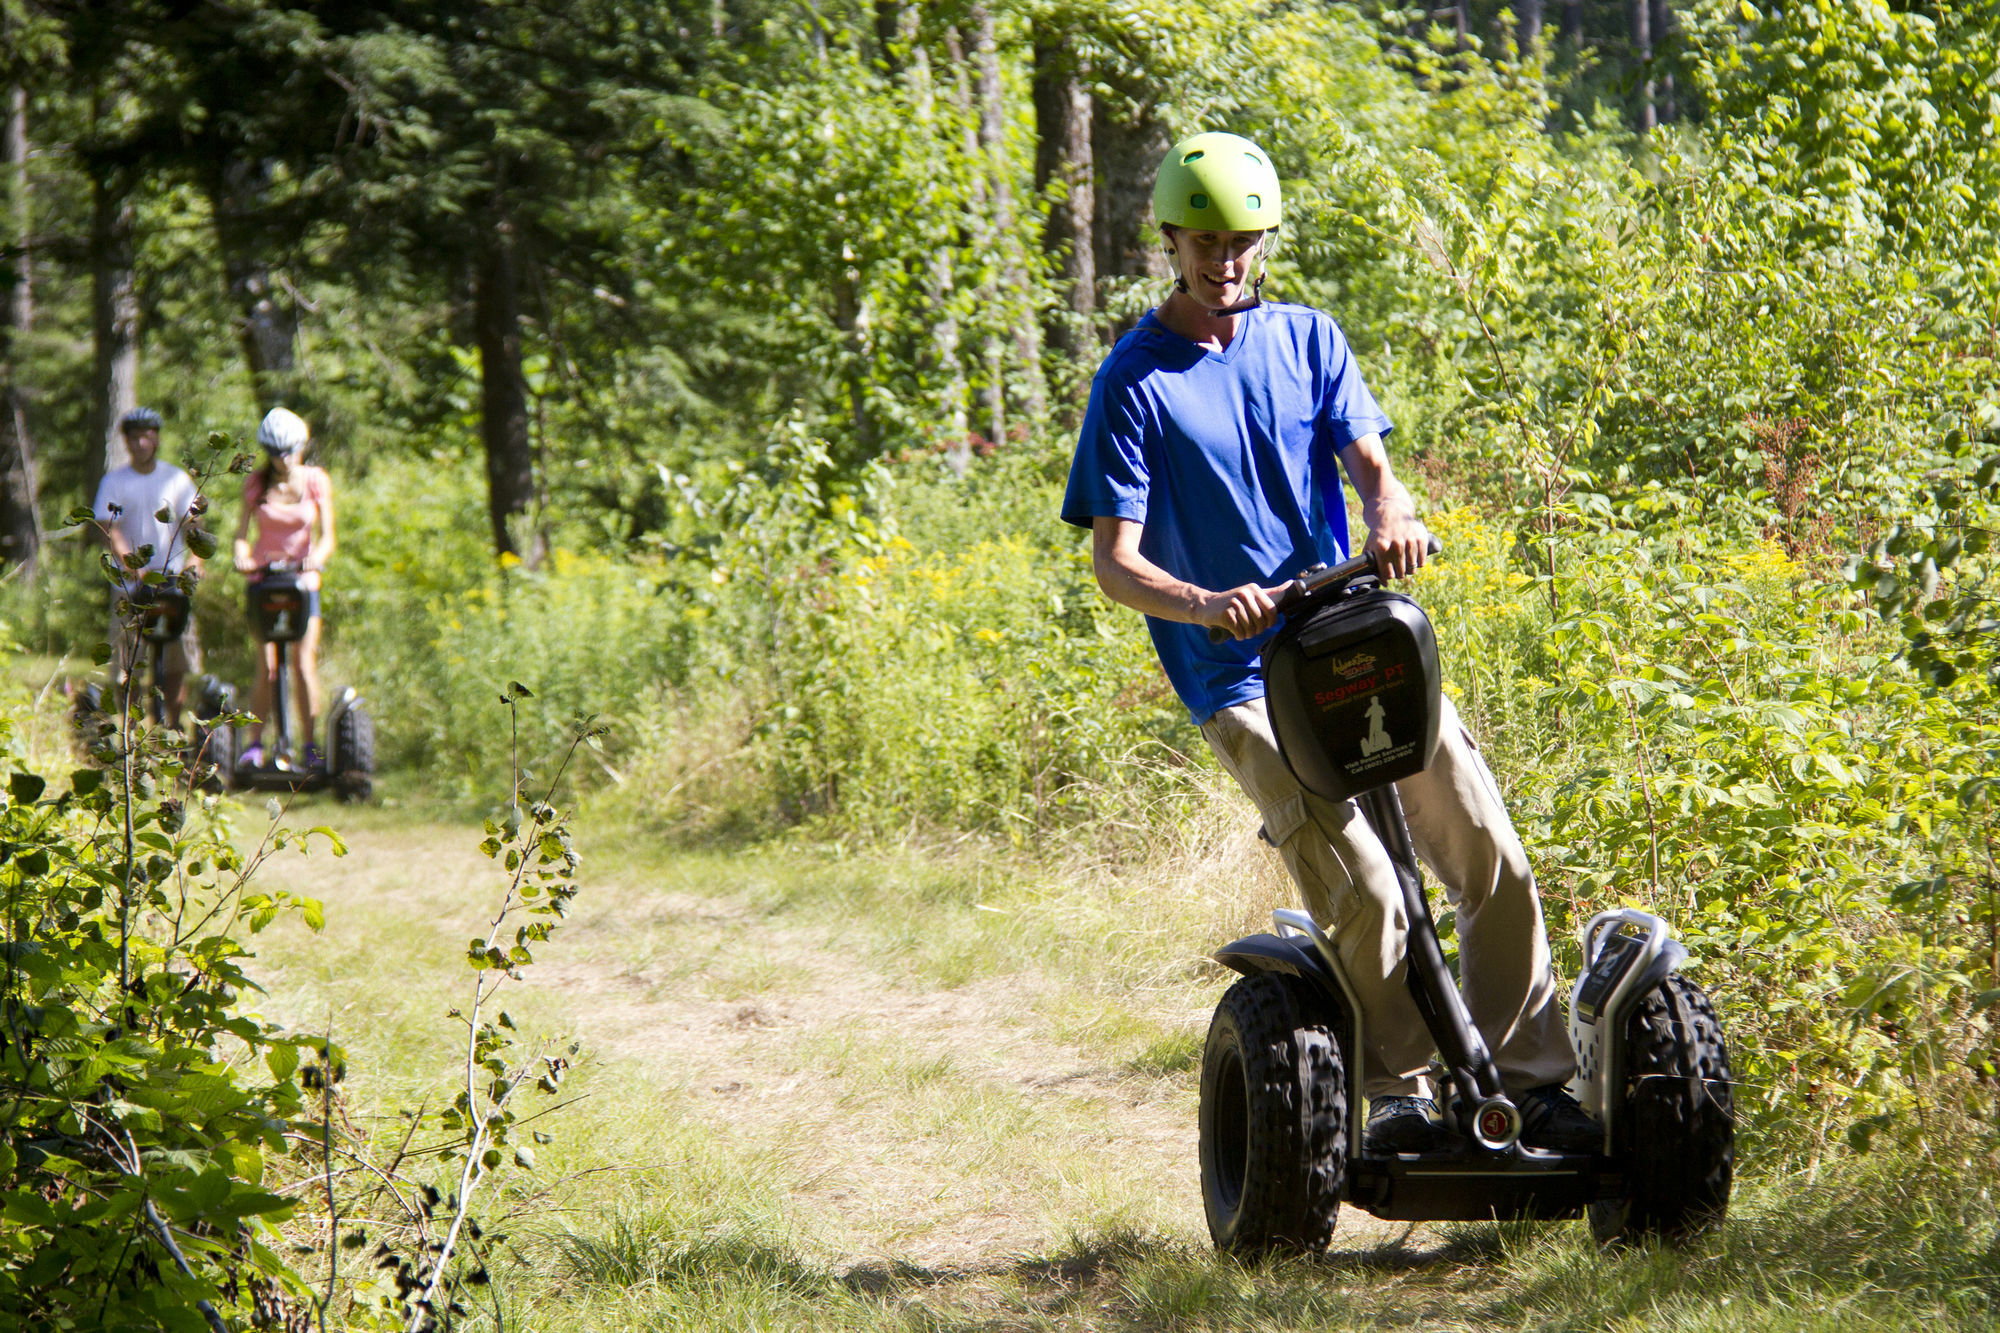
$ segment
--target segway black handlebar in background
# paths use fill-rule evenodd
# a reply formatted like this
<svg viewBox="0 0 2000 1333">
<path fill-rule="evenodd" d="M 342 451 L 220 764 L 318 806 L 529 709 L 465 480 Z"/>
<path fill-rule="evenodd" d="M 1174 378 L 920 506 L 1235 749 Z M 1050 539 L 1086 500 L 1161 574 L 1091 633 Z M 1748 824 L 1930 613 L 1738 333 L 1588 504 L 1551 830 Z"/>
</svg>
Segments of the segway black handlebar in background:
<svg viewBox="0 0 2000 1333">
<path fill-rule="evenodd" d="M 1306 571 L 1285 585 L 1273 600 L 1279 614 L 1288 614 L 1308 598 L 1320 593 L 1338 589 L 1357 578 L 1370 575 L 1379 576 L 1375 556 L 1367 551 L 1332 567 L 1322 565 Z M 1212 643 L 1220 643 L 1232 637 L 1227 629 L 1210 626 L 1209 638 Z M 1426 556 L 1436 556 L 1442 552 L 1442 542 L 1433 534 L 1427 538 Z"/>
</svg>

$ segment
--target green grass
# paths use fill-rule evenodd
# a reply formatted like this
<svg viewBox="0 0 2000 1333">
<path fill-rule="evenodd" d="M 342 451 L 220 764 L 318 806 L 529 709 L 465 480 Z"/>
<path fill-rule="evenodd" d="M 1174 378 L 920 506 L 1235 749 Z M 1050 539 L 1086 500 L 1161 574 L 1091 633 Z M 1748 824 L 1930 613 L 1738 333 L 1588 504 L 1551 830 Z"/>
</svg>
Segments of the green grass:
<svg viewBox="0 0 2000 1333">
<path fill-rule="evenodd" d="M 1721 1234 L 1685 1251 L 1598 1252 L 1580 1224 L 1391 1226 L 1349 1210 L 1328 1256 L 1244 1264 L 1208 1245 L 1194 1181 L 1195 1086 L 1208 1012 L 1228 980 L 1203 951 L 1259 924 L 1284 882 L 1245 833 L 1220 837 L 1174 872 L 1023 862 L 979 848 L 830 856 L 794 848 L 693 852 L 584 826 L 585 889 L 570 923 L 500 1000 L 531 1037 L 580 1042 L 583 1051 L 534 1173 L 510 1173 L 487 1204 L 493 1276 L 474 1320 L 559 1333 L 596 1329 L 1115 1330 L 1494 1329 L 1782 1330 L 2000 1328 L 1992 1157 L 1831 1156 L 1815 1179 L 1782 1175 L 1752 1159 Z M 309 812 L 342 825 L 354 855 L 277 862 L 271 882 L 324 896 L 330 924 L 322 937 L 288 924 L 259 937 L 266 1010 L 314 1028 L 328 1019 L 353 1056 L 347 1106 L 357 1121 L 448 1096 L 458 1039 L 445 1011 L 464 1002 L 470 978 L 458 954 L 495 897 L 491 867 L 472 852 L 476 831 L 405 808 Z"/>
</svg>

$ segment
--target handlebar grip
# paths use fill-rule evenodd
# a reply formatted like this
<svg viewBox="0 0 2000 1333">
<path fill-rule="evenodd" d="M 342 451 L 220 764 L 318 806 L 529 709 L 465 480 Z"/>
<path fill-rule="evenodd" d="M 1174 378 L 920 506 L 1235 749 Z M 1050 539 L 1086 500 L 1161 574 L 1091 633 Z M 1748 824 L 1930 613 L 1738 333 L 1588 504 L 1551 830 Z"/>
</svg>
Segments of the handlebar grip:
<svg viewBox="0 0 2000 1333">
<path fill-rule="evenodd" d="M 1277 610 L 1282 614 L 1287 614 L 1311 593 L 1331 584 L 1344 584 L 1364 574 L 1377 573 L 1374 556 L 1364 553 L 1326 571 L 1314 586 L 1309 586 L 1304 578 L 1290 580 L 1273 600 Z M 1232 637 L 1226 629 L 1210 626 L 1208 633 L 1210 643 L 1219 644 Z M 1436 556 L 1442 552 L 1442 542 L 1437 536 L 1429 534 L 1426 545 L 1426 556 Z"/>
</svg>

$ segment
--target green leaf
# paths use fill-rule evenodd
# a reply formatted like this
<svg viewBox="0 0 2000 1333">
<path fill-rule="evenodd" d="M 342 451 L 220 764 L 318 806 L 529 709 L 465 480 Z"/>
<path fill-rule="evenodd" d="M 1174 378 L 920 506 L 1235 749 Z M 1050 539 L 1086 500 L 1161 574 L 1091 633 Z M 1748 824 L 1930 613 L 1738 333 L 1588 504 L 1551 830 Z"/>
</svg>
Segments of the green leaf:
<svg viewBox="0 0 2000 1333">
<path fill-rule="evenodd" d="M 47 784 L 44 778 L 35 774 L 24 772 L 16 772 L 9 776 L 8 785 L 10 794 L 16 803 L 24 805 L 31 805 L 39 800 Z"/>
</svg>

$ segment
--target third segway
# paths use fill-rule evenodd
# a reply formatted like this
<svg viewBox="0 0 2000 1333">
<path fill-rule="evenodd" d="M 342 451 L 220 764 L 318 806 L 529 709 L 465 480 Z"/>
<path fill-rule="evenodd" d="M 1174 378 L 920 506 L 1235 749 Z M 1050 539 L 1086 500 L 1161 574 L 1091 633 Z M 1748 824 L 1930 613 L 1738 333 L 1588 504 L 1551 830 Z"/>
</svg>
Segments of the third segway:
<svg viewBox="0 0 2000 1333">
<path fill-rule="evenodd" d="M 275 737 L 263 765 L 236 769 L 237 785 L 259 789 L 306 791 L 330 787 L 341 800 L 366 800 L 372 793 L 374 734 L 372 720 L 360 696 L 351 686 L 340 691 L 327 714 L 323 763 L 309 764 L 294 751 L 289 690 L 292 648 L 308 630 L 307 597 L 299 570 L 274 563 L 247 586 L 250 616 L 261 638 L 273 645 L 276 664 L 272 701 Z"/>
</svg>

